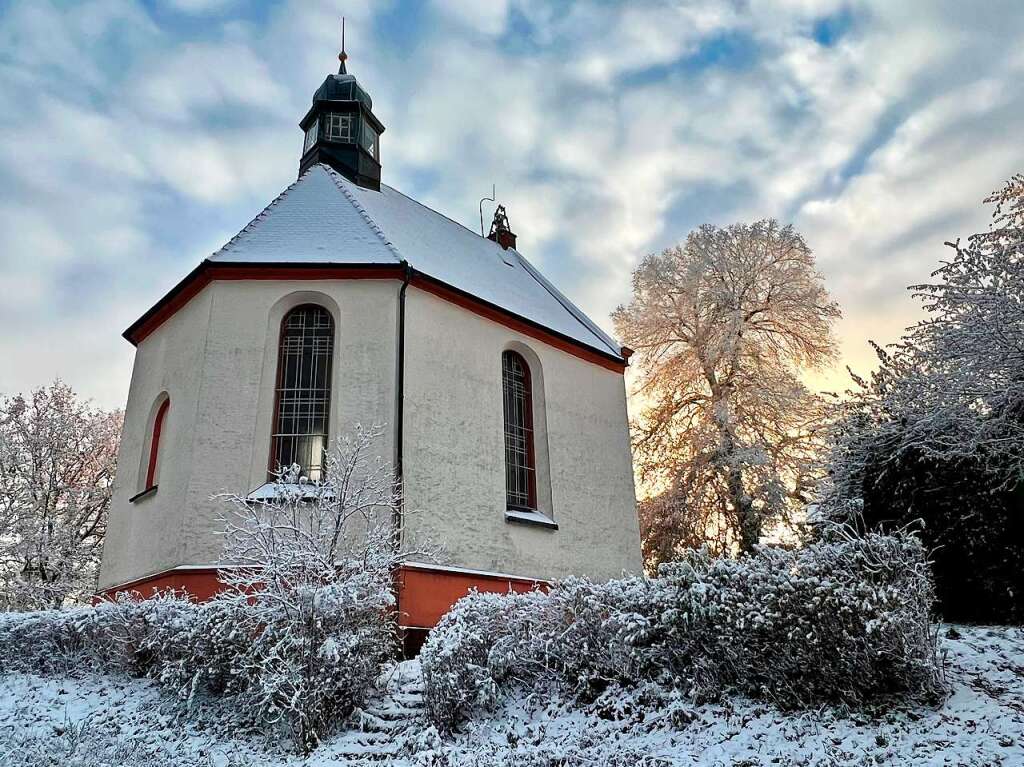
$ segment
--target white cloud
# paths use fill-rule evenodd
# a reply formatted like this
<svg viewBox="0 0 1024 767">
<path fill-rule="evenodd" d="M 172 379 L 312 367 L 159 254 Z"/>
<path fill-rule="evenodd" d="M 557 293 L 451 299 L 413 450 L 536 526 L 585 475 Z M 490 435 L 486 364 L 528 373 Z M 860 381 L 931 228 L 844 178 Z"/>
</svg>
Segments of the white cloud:
<svg viewBox="0 0 1024 767">
<path fill-rule="evenodd" d="M 169 56 L 150 60 L 122 84 L 114 99 L 154 119 L 194 125 L 201 119 L 203 110 L 256 109 L 288 115 L 289 98 L 280 83 L 276 82 L 265 61 L 245 45 L 234 42 L 184 44 Z"/>
<path fill-rule="evenodd" d="M 370 91 L 387 129 L 382 141 L 385 179 L 475 229 L 478 201 L 495 182 L 526 254 L 605 327 L 608 311 L 628 295 L 630 269 L 643 254 L 682 239 L 691 226 L 773 215 L 794 220 L 816 251 L 830 286 L 847 311 L 840 329 L 846 358 L 862 369 L 870 362 L 865 339 L 893 340 L 915 312 L 903 285 L 924 279 L 943 254 L 941 242 L 986 224 L 980 198 L 1023 164 L 1024 97 L 1016 86 L 1024 72 L 1024 21 L 1008 1 L 1002 14 L 949 1 L 882 4 L 772 0 L 644 3 L 434 0 L 421 29 L 396 30 L 396 44 L 378 16 L 395 10 L 393 3 L 293 0 L 257 21 L 233 18 L 246 4 L 173 0 L 183 10 L 208 14 L 201 31 L 156 28 L 142 4 L 126 0 L 93 0 L 66 10 L 45 2 L 16 2 L 0 18 L 0 176 L 0 270 L 18 295 L 7 306 L 0 357 L 19 361 L 0 381 L 0 390 L 25 388 L 60 373 L 79 388 L 118 405 L 127 389 L 131 349 L 118 338 L 121 330 L 218 243 L 229 237 L 294 177 L 301 138 L 296 124 L 320 80 L 334 67 L 340 15 L 348 17 L 350 69 Z M 815 21 L 845 8 L 851 22 L 847 33 L 827 48 L 810 37 Z M 699 63 L 723 39 L 736 49 L 718 64 Z"/>
<path fill-rule="evenodd" d="M 487 36 L 497 36 L 504 32 L 507 24 L 509 9 L 509 0 L 488 0 L 484 3 L 477 0 L 434 0 L 438 9 L 458 23 Z"/>
</svg>

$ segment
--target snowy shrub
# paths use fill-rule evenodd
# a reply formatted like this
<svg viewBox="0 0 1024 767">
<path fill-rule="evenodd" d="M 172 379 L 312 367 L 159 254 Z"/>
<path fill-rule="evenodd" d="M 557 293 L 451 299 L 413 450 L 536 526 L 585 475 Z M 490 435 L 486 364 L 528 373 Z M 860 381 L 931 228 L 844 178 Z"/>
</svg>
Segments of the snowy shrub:
<svg viewBox="0 0 1024 767">
<path fill-rule="evenodd" d="M 499 691 L 495 670 L 491 661 L 493 648 L 509 643 L 513 632 L 507 618 L 514 610 L 517 620 L 529 613 L 529 606 L 543 607 L 547 600 L 536 592 L 514 596 L 490 593 L 473 593 L 456 604 L 430 634 L 419 655 L 424 673 L 425 701 L 432 721 L 440 728 L 446 729 L 465 718 L 477 707 L 490 708 L 496 703 Z"/>
<path fill-rule="evenodd" d="M 217 696 L 227 703 L 237 724 L 255 730 L 280 724 L 302 749 L 311 750 L 327 730 L 366 698 L 385 662 L 393 657 L 397 648 L 394 621 L 389 612 L 394 602 L 388 579 L 361 572 L 315 588 L 307 586 L 290 589 L 285 603 L 264 589 L 248 595 L 233 591 L 195 607 L 194 619 L 175 635 L 154 676 L 190 709 Z"/>
<path fill-rule="evenodd" d="M 201 690 L 230 696 L 242 722 L 254 726 L 283 725 L 299 747 L 308 753 L 331 727 L 365 700 L 383 665 L 398 649 L 392 575 L 401 558 L 394 521 L 402 506 L 400 490 L 391 466 L 369 454 L 382 433 L 381 428 L 359 429 L 326 455 L 324 479 L 315 485 L 304 481 L 295 465 L 280 476 L 269 499 L 257 500 L 229 495 L 232 511 L 226 529 L 220 576 L 228 587 L 201 608 L 195 639 L 206 655 L 194 660 L 186 654 L 164 668 L 161 679 L 189 701 Z"/>
<path fill-rule="evenodd" d="M 874 696 L 888 694 L 927 695 L 939 690 L 934 637 L 929 622 L 931 583 L 922 547 L 910 535 L 857 538 L 837 529 L 829 539 L 796 551 L 766 547 L 740 559 L 716 558 L 696 550 L 679 562 L 663 565 L 656 579 L 632 578 L 597 584 L 576 578 L 559 583 L 546 594 L 471 595 L 460 601 L 432 632 L 421 653 L 427 709 L 433 723 L 444 732 L 469 716 L 475 707 L 491 708 L 504 689 L 531 684 L 554 684 L 587 703 L 610 684 L 628 686 L 646 680 L 671 684 L 693 700 L 711 700 L 730 690 L 768 699 L 785 708 L 830 702 L 857 705 Z"/>
<path fill-rule="evenodd" d="M 164 593 L 145 601 L 124 593 L 115 600 L 101 602 L 95 606 L 60 610 L 0 614 L 0 671 L 23 671 L 49 675 L 73 673 L 77 670 L 127 673 L 133 675 L 146 674 L 159 662 L 167 622 L 187 620 L 195 607 L 185 599 L 172 593 Z"/>
<path fill-rule="evenodd" d="M 556 668 L 581 699 L 594 699 L 607 685 L 657 674 L 659 654 L 646 647 L 652 628 L 651 615 L 658 613 L 659 592 L 656 581 L 638 578 L 596 584 L 584 578 L 571 578 L 561 582 L 548 595 L 540 590 L 522 594 L 473 594 L 459 601 L 429 636 L 420 656 L 423 667 L 426 703 L 433 722 L 444 730 L 467 716 L 476 707 L 489 708 L 498 700 L 501 686 L 531 683 Z"/>
<path fill-rule="evenodd" d="M 0 672 L 23 671 L 44 674 L 65 673 L 68 669 L 81 664 L 81 657 L 88 646 L 87 637 L 83 629 L 89 622 L 87 617 L 91 612 L 91 607 L 65 610 L 51 610 L 21 613 L 0 613 Z"/>
<path fill-rule="evenodd" d="M 79 664 L 92 670 L 151 676 L 183 702 L 187 711 L 210 698 L 223 698 L 237 725 L 263 730 L 280 726 L 307 752 L 316 746 L 323 734 L 365 700 L 384 664 L 398 652 L 392 573 L 406 555 L 397 544 L 394 521 L 403 501 L 393 472 L 385 462 L 369 459 L 369 451 L 382 432 L 378 427 L 358 431 L 327 454 L 325 478 L 314 485 L 299 477 L 296 466 L 283 473 L 267 498 L 258 500 L 228 495 L 232 511 L 227 519 L 220 577 L 227 588 L 200 605 L 171 593 L 147 599 L 126 596 L 85 609 L 0 615 L 0 671 L 18 670 L 62 674 Z"/>
<path fill-rule="evenodd" d="M 669 608 L 659 618 L 659 641 L 664 643 L 670 670 L 694 698 L 716 698 L 725 688 L 768 698 L 784 708 L 830 703 L 858 705 L 872 697 L 890 694 L 929 695 L 940 690 L 934 633 L 929 622 L 933 586 L 921 543 L 909 535 L 855 537 L 840 529 L 833 532 L 830 539 L 801 549 L 761 548 L 755 556 L 738 559 L 712 558 L 701 552 L 660 569 Z"/>
</svg>

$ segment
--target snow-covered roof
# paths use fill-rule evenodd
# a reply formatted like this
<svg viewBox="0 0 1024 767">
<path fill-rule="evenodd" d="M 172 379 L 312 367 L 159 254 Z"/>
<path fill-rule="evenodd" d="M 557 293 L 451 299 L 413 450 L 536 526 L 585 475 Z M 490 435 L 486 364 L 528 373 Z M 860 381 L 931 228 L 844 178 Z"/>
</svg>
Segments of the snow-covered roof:
<svg viewBox="0 0 1024 767">
<path fill-rule="evenodd" d="M 339 265 L 396 265 L 405 262 L 416 271 L 609 356 L 622 359 L 620 347 L 513 249 L 503 250 L 500 246 L 382 183 L 380 191 L 357 186 L 327 165 L 313 165 L 236 236 L 209 259 L 213 263 L 281 263 Z"/>
</svg>

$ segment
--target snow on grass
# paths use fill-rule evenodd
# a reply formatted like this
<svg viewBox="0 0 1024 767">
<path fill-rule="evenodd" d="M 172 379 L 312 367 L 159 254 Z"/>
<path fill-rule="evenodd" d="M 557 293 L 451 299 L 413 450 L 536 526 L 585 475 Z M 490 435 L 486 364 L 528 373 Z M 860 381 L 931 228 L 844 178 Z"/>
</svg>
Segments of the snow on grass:
<svg viewBox="0 0 1024 767">
<path fill-rule="evenodd" d="M 105 764 L 174 765 L 202 765 L 261 764 L 273 750 L 263 744 L 235 743 L 233 739 L 205 731 L 210 724 L 185 724 L 179 719 L 175 703 L 162 696 L 158 685 L 154 681 L 86 673 L 76 678 L 46 678 L 31 674 L 10 674 L 0 677 L 0 764 L 26 766 L 40 764 L 96 766 Z M 124 754 L 131 754 L 136 761 L 124 760 Z M 239 761 L 240 755 L 254 758 Z"/>
<path fill-rule="evenodd" d="M 197 721 L 185 722 L 152 682 L 85 674 L 79 678 L 54 679 L 19 673 L 0 677 L 0 763 L 7 765 L 50 764 L 66 767 L 123 764 L 157 767 L 168 765 L 308 765 L 312 767 L 353 763 L 374 756 L 376 742 L 403 746 L 406 756 L 383 763 L 424 767 L 579 765 L 967 765 L 1024 765 L 1024 628 L 944 627 L 940 634 L 950 695 L 939 708 L 880 704 L 872 710 L 850 712 L 829 708 L 786 715 L 768 704 L 735 698 L 719 704 L 694 706 L 665 689 L 647 686 L 628 692 L 610 691 L 583 710 L 538 694 L 514 698 L 493 715 L 468 722 L 450 741 L 440 739 L 410 702 L 415 696 L 415 664 L 402 664 L 396 677 L 406 676 L 399 685 L 392 685 L 365 720 L 396 714 L 391 734 L 343 732 L 329 739 L 306 761 L 257 734 L 226 733 L 212 710 Z"/>
</svg>

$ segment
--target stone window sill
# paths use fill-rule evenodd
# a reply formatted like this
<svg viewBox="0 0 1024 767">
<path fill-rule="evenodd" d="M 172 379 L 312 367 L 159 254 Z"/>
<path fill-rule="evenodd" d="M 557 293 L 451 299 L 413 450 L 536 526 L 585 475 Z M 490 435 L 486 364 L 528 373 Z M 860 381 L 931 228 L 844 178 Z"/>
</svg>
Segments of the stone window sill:
<svg viewBox="0 0 1024 767">
<path fill-rule="evenodd" d="M 542 527 L 554 530 L 558 530 L 558 524 L 542 513 L 536 510 L 513 508 L 508 508 L 505 513 L 505 521 L 511 523 L 529 525 Z"/>
</svg>

